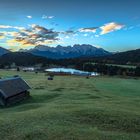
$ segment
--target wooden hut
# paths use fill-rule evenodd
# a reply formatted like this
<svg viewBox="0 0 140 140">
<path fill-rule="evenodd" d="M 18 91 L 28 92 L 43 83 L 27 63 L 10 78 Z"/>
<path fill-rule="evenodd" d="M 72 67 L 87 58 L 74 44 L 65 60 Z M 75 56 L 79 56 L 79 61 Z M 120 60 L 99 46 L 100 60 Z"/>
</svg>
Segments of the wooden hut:
<svg viewBox="0 0 140 140">
<path fill-rule="evenodd" d="M 13 78 L 0 79 L 0 105 L 5 106 L 13 104 L 22 100 L 28 97 L 29 97 L 29 91 L 28 91 L 30 88 L 28 84 L 20 77 L 11 77 Z"/>
</svg>

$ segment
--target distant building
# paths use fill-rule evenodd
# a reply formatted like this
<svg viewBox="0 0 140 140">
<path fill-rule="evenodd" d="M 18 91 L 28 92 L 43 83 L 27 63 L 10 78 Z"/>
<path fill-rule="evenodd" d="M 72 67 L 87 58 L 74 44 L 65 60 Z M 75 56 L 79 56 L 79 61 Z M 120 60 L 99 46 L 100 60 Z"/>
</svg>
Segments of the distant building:
<svg viewBox="0 0 140 140">
<path fill-rule="evenodd" d="M 35 68 L 33 67 L 25 67 L 21 69 L 24 71 L 32 71 L 30 72 L 35 71 Z"/>
<path fill-rule="evenodd" d="M 11 77 L 13 78 L 1 79 L 0 80 L 0 105 L 5 106 L 12 104 L 13 104 L 22 100 L 28 97 L 29 95 L 29 91 L 27 91 L 31 88 L 29 86 L 22 78 L 18 77 Z"/>
</svg>

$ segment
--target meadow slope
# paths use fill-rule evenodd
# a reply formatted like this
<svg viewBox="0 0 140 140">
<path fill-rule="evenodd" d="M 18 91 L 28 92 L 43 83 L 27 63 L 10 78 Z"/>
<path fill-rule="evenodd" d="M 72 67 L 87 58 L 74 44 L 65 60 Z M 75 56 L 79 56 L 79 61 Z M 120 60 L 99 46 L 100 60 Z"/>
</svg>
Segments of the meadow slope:
<svg viewBox="0 0 140 140">
<path fill-rule="evenodd" d="M 114 77 L 99 77 L 87 79 L 85 77 L 65 76 L 56 76 L 53 81 L 48 81 L 42 72 L 38 74 L 26 72 L 0 71 L 0 77 L 7 77 L 12 76 L 17 74 L 23 77 L 29 84 L 32 88 L 30 91 L 31 97 L 25 101 L 22 102 L 11 107 L 4 108 L 0 107 L 0 140 L 12 140 L 10 139 L 19 140 L 139 140 L 140 138 L 140 79 L 126 79 Z"/>
</svg>

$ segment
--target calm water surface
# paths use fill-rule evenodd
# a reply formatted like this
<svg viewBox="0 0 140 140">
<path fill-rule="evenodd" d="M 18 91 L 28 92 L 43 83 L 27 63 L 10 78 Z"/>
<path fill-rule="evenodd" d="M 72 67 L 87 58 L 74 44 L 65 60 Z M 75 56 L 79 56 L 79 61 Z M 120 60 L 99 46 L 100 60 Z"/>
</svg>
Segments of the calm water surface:
<svg viewBox="0 0 140 140">
<path fill-rule="evenodd" d="M 88 72 L 74 69 L 70 68 L 49 68 L 51 69 L 47 69 L 44 71 L 53 72 L 63 72 L 72 74 L 77 75 L 94 75 L 92 76 L 96 75 L 95 76 L 100 74 L 93 72 Z"/>
</svg>

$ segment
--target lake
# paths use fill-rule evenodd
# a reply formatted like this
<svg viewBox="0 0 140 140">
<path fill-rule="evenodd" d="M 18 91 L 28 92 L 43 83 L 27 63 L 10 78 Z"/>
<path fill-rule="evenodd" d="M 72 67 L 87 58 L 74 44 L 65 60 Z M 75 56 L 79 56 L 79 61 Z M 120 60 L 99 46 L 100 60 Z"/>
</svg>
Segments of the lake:
<svg viewBox="0 0 140 140">
<path fill-rule="evenodd" d="M 47 69 L 44 71 L 51 72 L 60 72 L 69 73 L 75 75 L 83 75 L 87 76 L 88 75 L 95 76 L 99 75 L 99 74 L 95 72 L 91 72 L 83 71 L 75 69 L 69 68 L 49 68 L 51 69 Z"/>
</svg>

